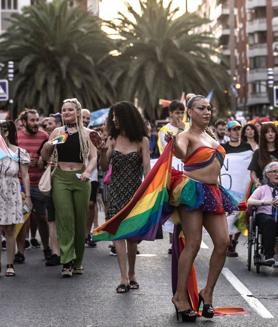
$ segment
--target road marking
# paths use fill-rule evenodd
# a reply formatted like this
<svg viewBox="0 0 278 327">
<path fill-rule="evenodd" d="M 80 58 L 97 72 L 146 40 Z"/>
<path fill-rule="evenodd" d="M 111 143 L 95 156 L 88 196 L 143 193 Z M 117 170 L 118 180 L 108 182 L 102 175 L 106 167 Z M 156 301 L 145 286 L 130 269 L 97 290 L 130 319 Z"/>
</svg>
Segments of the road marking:
<svg viewBox="0 0 278 327">
<path fill-rule="evenodd" d="M 264 306 L 259 300 L 255 298 L 248 288 L 227 268 L 223 268 L 222 273 L 224 276 L 230 283 L 240 294 L 249 305 L 252 308 L 262 317 L 268 319 L 274 318 L 273 316 Z"/>
<path fill-rule="evenodd" d="M 209 249 L 209 248 L 202 240 L 201 244 L 201 248 L 204 249 Z"/>
<path fill-rule="evenodd" d="M 139 257 L 155 257 L 158 255 L 154 254 L 139 254 L 135 256 Z"/>
</svg>

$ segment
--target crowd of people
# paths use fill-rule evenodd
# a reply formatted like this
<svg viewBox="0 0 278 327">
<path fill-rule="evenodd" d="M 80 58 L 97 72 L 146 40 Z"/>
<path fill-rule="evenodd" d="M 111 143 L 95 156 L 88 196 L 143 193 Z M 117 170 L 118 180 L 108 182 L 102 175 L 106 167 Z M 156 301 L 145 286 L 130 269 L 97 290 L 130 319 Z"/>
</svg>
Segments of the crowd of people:
<svg viewBox="0 0 278 327">
<path fill-rule="evenodd" d="M 229 221 L 234 224 L 235 214 L 238 210 L 236 201 L 221 185 L 219 178 L 225 155 L 249 151 L 253 152 L 248 169 L 254 190 L 247 203 L 258 207 L 258 222 L 262 230 L 265 263 L 270 266 L 278 265 L 276 241 L 278 230 L 277 215 L 278 195 L 278 132 L 273 122 L 244 124 L 234 119 L 219 119 L 211 126 L 213 113 L 211 105 L 204 96 L 188 94 L 185 104 L 177 100 L 172 101 L 169 107 L 169 121 L 163 126 L 158 128 L 145 120 L 133 104 L 123 101 L 111 106 L 105 125 L 92 130 L 90 126 L 90 111 L 82 108 L 77 99 L 64 99 L 60 112 L 41 119 L 36 109 L 24 109 L 15 121 L 10 120 L 0 121 L 0 145 L 8 151 L 0 159 L 0 225 L 1 247 L 7 254 L 6 277 L 15 277 L 15 264 L 23 264 L 26 259 L 26 248 L 42 248 L 46 266 L 62 266 L 61 275 L 65 277 L 85 273 L 82 264 L 85 246 L 94 247 L 98 245 L 91 239 L 91 230 L 98 226 L 98 198 L 103 203 L 106 221 L 111 220 L 131 199 L 151 169 L 151 160 L 157 160 L 169 142 L 173 142 L 173 153 L 177 163 L 172 173 L 172 181 L 169 190 L 169 204 L 178 211 L 180 226 L 186 238 L 186 245 L 179 253 L 176 288 L 172 300 L 178 317 L 187 322 L 195 321 L 199 307 L 193 307 L 185 288 L 192 265 L 200 247 L 203 225 L 208 232 L 214 244 L 206 286 L 199 293 L 199 306 L 203 304 L 202 315 L 208 319 L 214 316 L 213 292 L 226 257 L 238 257 L 236 249 L 241 230 L 231 232 Z M 129 240 L 115 240 L 111 245 L 111 254 L 117 255 L 120 274 L 120 281 L 116 293 L 125 293 L 132 289 L 139 289 L 139 284 L 135 270 L 137 242 Z M 39 188 L 40 180 L 48 164 L 52 166 L 51 193 L 46 195 Z M 172 244 L 174 229 L 171 219 L 166 223 Z M 170 244 L 169 255 L 173 251 Z M 23 220 L 27 214 L 29 219 Z"/>
</svg>

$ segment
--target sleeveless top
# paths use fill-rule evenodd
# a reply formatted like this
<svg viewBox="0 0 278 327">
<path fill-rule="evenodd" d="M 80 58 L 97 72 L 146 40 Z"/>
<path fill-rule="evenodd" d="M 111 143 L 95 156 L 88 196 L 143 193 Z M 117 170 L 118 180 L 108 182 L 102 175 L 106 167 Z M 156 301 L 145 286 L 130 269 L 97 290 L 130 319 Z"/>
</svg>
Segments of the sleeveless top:
<svg viewBox="0 0 278 327">
<path fill-rule="evenodd" d="M 140 185 L 142 181 L 143 173 L 142 156 L 140 152 L 131 152 L 127 154 L 124 154 L 116 150 L 113 150 L 111 159 L 112 171 L 111 181 L 109 185 L 109 195 L 108 214 L 108 218 L 112 217 L 120 210 L 125 206 L 132 197 Z"/>
<path fill-rule="evenodd" d="M 198 169 L 203 168 L 211 164 L 215 158 L 219 161 L 221 167 L 222 167 L 225 156 L 226 153 L 224 148 L 220 145 L 219 145 L 215 148 L 204 146 L 202 146 L 196 149 L 184 162 L 184 169 L 187 171 L 192 171 Z"/>
<path fill-rule="evenodd" d="M 59 144 L 57 144 L 58 161 L 61 162 L 72 162 L 81 163 L 83 162 L 82 157 L 80 154 L 80 149 L 79 134 L 77 131 L 76 133 L 70 134 L 69 134 L 67 139 L 65 143 Z"/>
</svg>

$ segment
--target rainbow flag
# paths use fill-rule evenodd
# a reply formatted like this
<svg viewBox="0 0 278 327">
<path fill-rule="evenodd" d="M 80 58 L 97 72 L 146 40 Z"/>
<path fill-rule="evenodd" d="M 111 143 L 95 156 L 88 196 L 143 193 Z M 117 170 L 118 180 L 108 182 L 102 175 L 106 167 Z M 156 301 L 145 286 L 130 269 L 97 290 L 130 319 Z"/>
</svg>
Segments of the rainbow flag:
<svg viewBox="0 0 278 327">
<path fill-rule="evenodd" d="M 65 143 L 68 137 L 68 133 L 65 133 L 61 134 L 54 138 L 54 139 L 50 141 L 52 145 L 62 144 Z"/>
<path fill-rule="evenodd" d="M 171 212 L 168 202 L 168 196 L 167 187 L 170 182 L 172 159 L 172 149 L 173 141 L 169 142 L 160 158 L 158 160 L 155 165 L 146 177 L 143 182 L 127 205 L 112 218 L 108 221 L 94 230 L 92 236 L 94 241 L 108 241 L 132 238 L 140 240 L 154 240 L 158 229 L 164 218 L 167 219 L 167 212 Z M 163 219 L 161 216 L 163 210 Z"/>
<path fill-rule="evenodd" d="M 11 158 L 13 160 L 18 161 L 18 157 L 14 152 L 9 149 L 2 136 L 0 134 L 0 160 L 1 160 L 7 157 Z"/>
</svg>

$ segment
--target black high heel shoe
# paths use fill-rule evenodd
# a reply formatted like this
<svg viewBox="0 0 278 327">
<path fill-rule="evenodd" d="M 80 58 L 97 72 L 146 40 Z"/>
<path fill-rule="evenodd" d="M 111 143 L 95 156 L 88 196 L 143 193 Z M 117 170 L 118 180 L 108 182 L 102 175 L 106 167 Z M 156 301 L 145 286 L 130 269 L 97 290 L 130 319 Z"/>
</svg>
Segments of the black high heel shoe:
<svg viewBox="0 0 278 327">
<path fill-rule="evenodd" d="M 193 310 L 189 309 L 181 311 L 179 311 L 177 307 L 173 301 L 172 301 L 174 305 L 176 312 L 176 317 L 178 322 L 179 320 L 180 315 L 181 317 L 182 322 L 195 322 L 197 317 L 197 313 Z"/>
<path fill-rule="evenodd" d="M 213 304 L 206 304 L 204 303 L 204 299 L 201 294 L 200 292 L 199 294 L 199 299 L 198 308 L 199 310 L 201 305 L 203 302 L 202 316 L 206 318 L 211 318 L 209 319 L 213 318 L 214 314 L 214 309 L 212 305 Z"/>
</svg>

